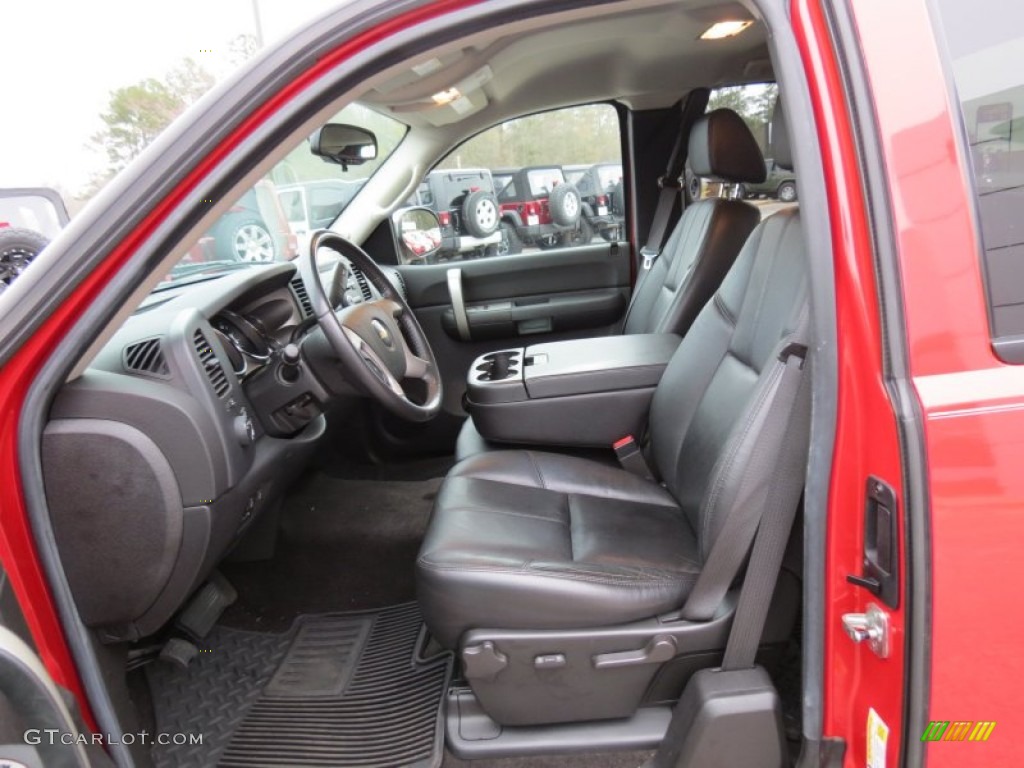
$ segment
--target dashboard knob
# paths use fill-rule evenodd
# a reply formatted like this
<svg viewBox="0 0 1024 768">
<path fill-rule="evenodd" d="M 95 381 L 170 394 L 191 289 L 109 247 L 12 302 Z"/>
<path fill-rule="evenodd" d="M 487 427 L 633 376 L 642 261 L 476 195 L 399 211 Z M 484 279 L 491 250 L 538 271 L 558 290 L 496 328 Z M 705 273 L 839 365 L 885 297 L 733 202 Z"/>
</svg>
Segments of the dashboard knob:
<svg viewBox="0 0 1024 768">
<path fill-rule="evenodd" d="M 249 445 L 253 443 L 255 439 L 255 427 L 251 418 L 246 409 L 243 408 L 233 421 L 233 429 L 237 438 L 242 445 Z"/>
<path fill-rule="evenodd" d="M 290 343 L 284 346 L 281 351 L 281 360 L 286 365 L 298 365 L 300 361 L 300 351 L 298 345 Z"/>
</svg>

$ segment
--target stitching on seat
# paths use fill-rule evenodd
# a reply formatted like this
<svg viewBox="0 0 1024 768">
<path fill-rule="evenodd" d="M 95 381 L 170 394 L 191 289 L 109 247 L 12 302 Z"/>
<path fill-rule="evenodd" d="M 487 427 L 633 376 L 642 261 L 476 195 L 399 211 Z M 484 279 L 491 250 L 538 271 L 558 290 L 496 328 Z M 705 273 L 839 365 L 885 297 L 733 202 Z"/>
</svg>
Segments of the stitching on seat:
<svg viewBox="0 0 1024 768">
<path fill-rule="evenodd" d="M 719 293 L 716 292 L 713 297 L 713 305 L 732 328 L 735 328 L 736 324 L 736 318 L 726 304 L 724 300 Z"/>
<path fill-rule="evenodd" d="M 782 366 L 773 366 L 769 378 L 761 388 L 757 398 L 745 415 L 741 432 L 731 443 L 729 451 L 720 470 L 716 471 L 711 491 L 705 505 L 702 505 L 702 519 L 700 539 L 697 544 L 702 558 L 712 512 L 720 494 L 725 485 L 725 479 L 732 468 L 739 453 L 740 446 L 744 444 L 746 438 L 752 428 L 757 416 L 760 412 L 776 378 L 780 377 L 782 370 Z"/>
<path fill-rule="evenodd" d="M 547 487 L 542 473 L 538 464 L 535 459 L 532 451 L 524 451 L 538 479 L 541 488 L 547 490 Z"/>
<path fill-rule="evenodd" d="M 565 526 L 567 521 L 549 517 L 511 510 L 506 510 L 482 507 L 471 505 L 458 505 L 450 508 L 454 511 L 465 511 L 477 513 L 483 513 L 500 514 L 537 520 Z"/>
</svg>

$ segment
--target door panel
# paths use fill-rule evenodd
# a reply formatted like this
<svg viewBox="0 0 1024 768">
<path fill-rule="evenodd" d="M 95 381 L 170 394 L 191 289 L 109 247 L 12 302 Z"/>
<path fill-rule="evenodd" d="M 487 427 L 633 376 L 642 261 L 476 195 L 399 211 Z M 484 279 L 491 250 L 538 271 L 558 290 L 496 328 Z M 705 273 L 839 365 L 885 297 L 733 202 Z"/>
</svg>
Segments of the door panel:
<svg viewBox="0 0 1024 768">
<path fill-rule="evenodd" d="M 462 399 L 469 366 L 477 356 L 499 349 L 550 341 L 606 335 L 618 329 L 628 303 L 630 271 L 628 248 L 621 244 L 607 243 L 434 265 L 413 265 L 398 267 L 407 285 L 409 302 L 428 337 L 441 368 L 445 389 L 444 410 L 453 415 L 463 414 Z M 469 329 L 469 339 L 461 337 L 449 288 L 450 269 L 461 269 L 461 283 Z"/>
</svg>

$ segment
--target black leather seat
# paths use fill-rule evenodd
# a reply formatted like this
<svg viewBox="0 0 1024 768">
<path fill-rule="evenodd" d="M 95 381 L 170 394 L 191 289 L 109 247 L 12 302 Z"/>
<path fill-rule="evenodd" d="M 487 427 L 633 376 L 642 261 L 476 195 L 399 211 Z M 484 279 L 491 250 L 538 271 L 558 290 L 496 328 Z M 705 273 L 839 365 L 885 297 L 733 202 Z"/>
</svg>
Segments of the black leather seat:
<svg viewBox="0 0 1024 768">
<path fill-rule="evenodd" d="M 627 312 L 622 333 L 674 333 L 684 336 L 701 309 L 719 286 L 760 218 L 758 208 L 746 202 L 723 198 L 709 198 L 696 201 L 686 207 L 649 272 L 641 276 Z M 688 156 L 692 172 L 697 176 L 732 183 L 761 183 L 766 177 L 765 163 L 760 149 L 745 122 L 733 110 L 717 109 L 699 118 L 692 128 L 688 144 Z M 464 424 L 457 441 L 456 458 L 460 460 L 502 446 L 486 441 L 469 418 Z"/>
<path fill-rule="evenodd" d="M 649 457 L 663 484 L 585 459 L 525 450 L 496 451 L 458 463 L 441 487 L 417 564 L 418 593 L 426 623 L 442 645 L 455 648 L 465 630 L 484 628 L 530 629 L 607 627 L 677 609 L 690 592 L 744 480 L 757 473 L 763 488 L 771 485 L 773 462 L 751 460 L 766 417 L 761 393 L 778 371 L 777 358 L 806 308 L 806 257 L 798 210 L 792 209 L 771 216 L 756 228 L 713 299 L 702 310 L 670 362 L 655 393 L 651 406 Z M 775 157 L 785 149 L 779 140 Z"/>
</svg>

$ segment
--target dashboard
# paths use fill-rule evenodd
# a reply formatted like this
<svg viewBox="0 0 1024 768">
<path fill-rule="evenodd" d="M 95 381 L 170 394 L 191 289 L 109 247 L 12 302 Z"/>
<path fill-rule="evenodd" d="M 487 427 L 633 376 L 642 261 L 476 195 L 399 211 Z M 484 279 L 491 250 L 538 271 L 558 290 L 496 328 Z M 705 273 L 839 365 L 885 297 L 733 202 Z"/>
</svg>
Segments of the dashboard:
<svg viewBox="0 0 1024 768">
<path fill-rule="evenodd" d="M 109 641 L 133 640 L 153 633 L 166 623 L 261 514 L 274 511 L 287 488 L 306 467 L 326 429 L 326 413 L 348 392 L 320 372 L 338 370 L 314 317 L 305 282 L 294 264 L 282 263 L 243 269 L 151 294 L 105 346 L 82 375 L 66 383 L 53 403 L 43 439 L 44 481 L 58 546 L 83 620 Z M 373 287 L 343 261 L 325 274 L 343 304 L 375 299 Z"/>
</svg>

